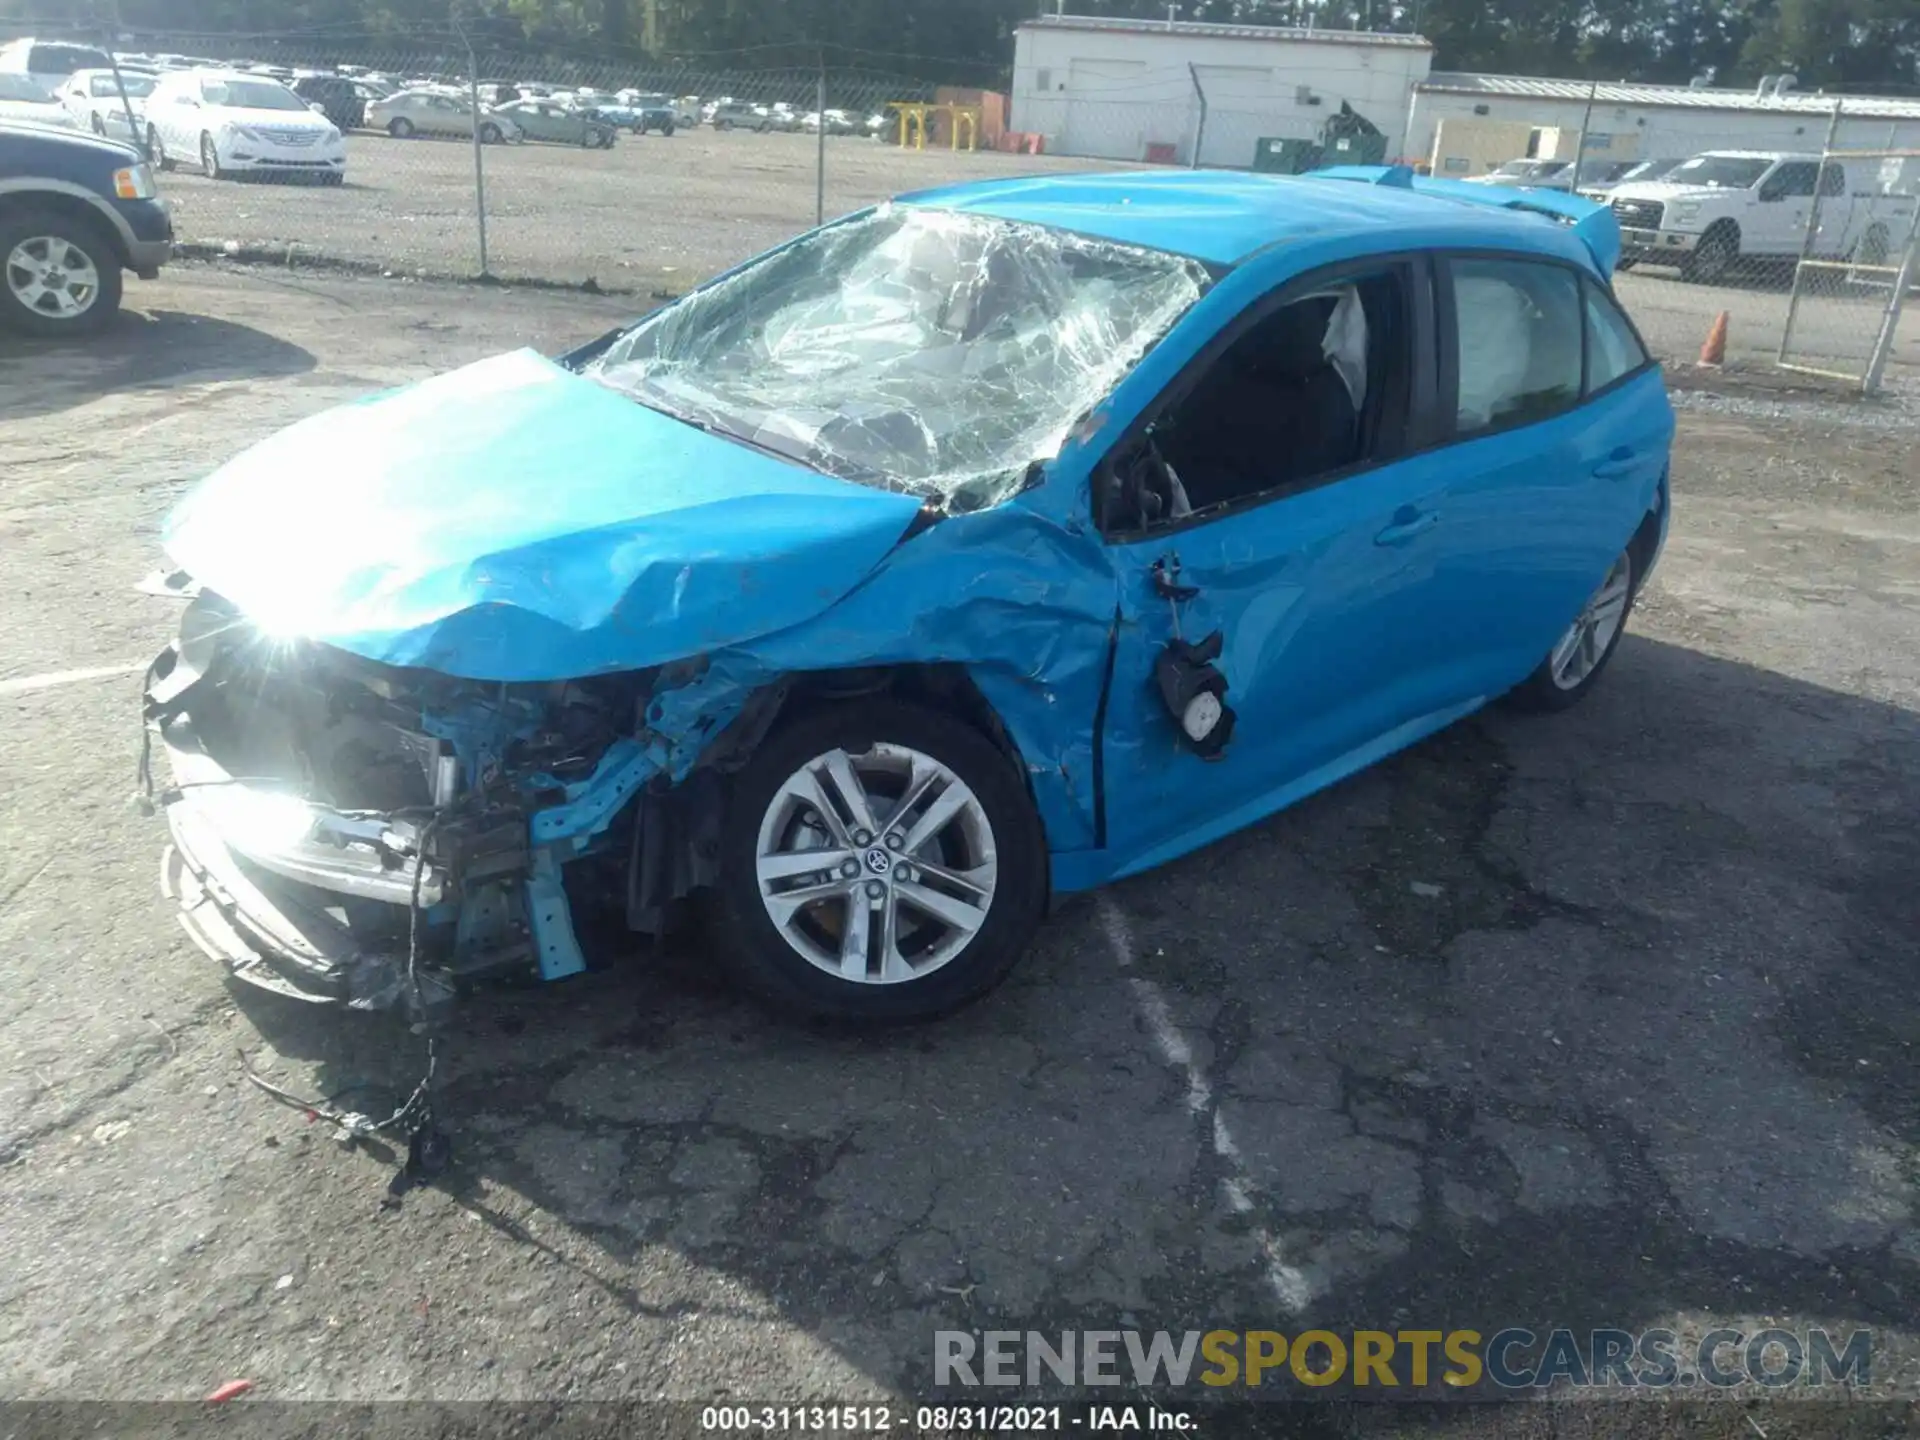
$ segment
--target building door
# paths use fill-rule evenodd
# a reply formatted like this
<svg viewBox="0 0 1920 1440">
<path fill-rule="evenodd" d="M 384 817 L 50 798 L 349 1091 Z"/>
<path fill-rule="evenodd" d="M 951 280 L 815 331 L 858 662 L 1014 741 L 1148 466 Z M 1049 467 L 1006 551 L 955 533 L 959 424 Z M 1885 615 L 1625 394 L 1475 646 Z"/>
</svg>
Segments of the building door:
<svg viewBox="0 0 1920 1440">
<path fill-rule="evenodd" d="M 1058 148 L 1064 154 L 1095 158 L 1140 160 L 1145 154 L 1138 86 L 1146 71 L 1145 62 L 1104 59 L 1075 59 L 1070 61 L 1064 134 Z"/>
<path fill-rule="evenodd" d="M 1208 167 L 1248 168 L 1254 164 L 1257 142 L 1265 137 L 1316 138 L 1323 118 L 1320 109 L 1298 107 L 1294 95 L 1277 96 L 1272 69 L 1255 67 L 1196 65 L 1194 75 L 1206 98 L 1205 132 L 1200 144 L 1199 164 Z"/>
</svg>

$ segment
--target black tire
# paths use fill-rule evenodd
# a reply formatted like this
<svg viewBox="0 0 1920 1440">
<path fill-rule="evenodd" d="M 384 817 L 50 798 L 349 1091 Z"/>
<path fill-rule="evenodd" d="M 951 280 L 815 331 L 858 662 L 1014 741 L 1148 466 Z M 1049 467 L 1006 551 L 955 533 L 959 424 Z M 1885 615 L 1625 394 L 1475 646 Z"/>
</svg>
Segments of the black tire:
<svg viewBox="0 0 1920 1440">
<path fill-rule="evenodd" d="M 480 128 L 479 139 L 482 144 L 497 144 L 501 142 L 502 134 L 498 126 L 490 122 L 483 122 Z"/>
<path fill-rule="evenodd" d="M 226 177 L 220 165 L 216 147 L 210 134 L 202 133 L 199 149 L 202 172 L 207 179 L 217 181 Z"/>
<path fill-rule="evenodd" d="M 676 127 L 675 122 L 669 119 L 662 122 L 660 132 L 663 137 L 671 137 L 675 132 Z"/>
<path fill-rule="evenodd" d="M 1711 225 L 1695 249 L 1686 256 L 1681 265 L 1682 278 L 1693 283 L 1712 284 L 1724 279 L 1727 272 L 1740 257 L 1740 239 L 1737 227 L 1730 221 L 1719 221 Z"/>
<path fill-rule="evenodd" d="M 56 212 L 28 210 L 0 219 L 0 325 L 41 338 L 77 337 L 92 334 L 109 324 L 121 306 L 123 272 L 112 242 L 101 228 L 84 219 Z M 8 263 L 16 247 L 43 237 L 54 239 L 82 253 L 97 273 L 98 284 L 91 302 L 77 316 L 63 317 L 33 308 L 17 293 Z"/>
<path fill-rule="evenodd" d="M 415 133 L 415 127 L 406 117 L 395 117 L 387 127 L 390 137 L 401 140 L 409 138 Z"/>
<path fill-rule="evenodd" d="M 955 718 L 904 701 L 883 699 L 810 708 L 778 727 L 735 775 L 722 828 L 719 883 L 713 911 L 720 948 L 733 975 L 744 987 L 786 1012 L 839 1021 L 874 1024 L 909 1023 L 935 1019 L 980 998 L 1001 981 L 1023 953 L 1048 904 L 1049 878 L 1047 841 L 1020 772 L 990 740 Z M 923 977 L 889 984 L 857 983 L 826 972 L 802 956 L 777 929 L 760 896 L 756 864 L 760 827 L 782 785 L 810 761 L 836 747 L 854 756 L 866 755 L 876 742 L 907 746 L 944 764 L 973 792 L 991 828 L 997 871 L 985 921 L 957 953 Z"/>
<path fill-rule="evenodd" d="M 1617 260 L 1614 268 L 1617 273 L 1622 273 L 1632 270 L 1639 261 L 1634 257 L 1622 256 Z"/>
<path fill-rule="evenodd" d="M 147 134 L 147 150 L 150 161 L 163 172 L 171 171 L 175 164 L 167 154 L 157 128 L 150 125 Z"/>
<path fill-rule="evenodd" d="M 1554 673 L 1554 654 L 1551 649 L 1531 675 L 1505 697 L 1515 708 L 1538 713 L 1554 713 L 1571 708 L 1589 693 L 1604 674 L 1627 631 L 1639 585 L 1634 552 L 1631 547 L 1614 563 L 1625 568 L 1625 600 L 1618 624 L 1604 650 L 1586 673 L 1575 684 L 1567 685 L 1556 680 Z"/>
<path fill-rule="evenodd" d="M 629 127 L 630 133 L 636 136 L 643 136 L 647 133 L 648 127 L 646 121 L 635 121 Z"/>
</svg>

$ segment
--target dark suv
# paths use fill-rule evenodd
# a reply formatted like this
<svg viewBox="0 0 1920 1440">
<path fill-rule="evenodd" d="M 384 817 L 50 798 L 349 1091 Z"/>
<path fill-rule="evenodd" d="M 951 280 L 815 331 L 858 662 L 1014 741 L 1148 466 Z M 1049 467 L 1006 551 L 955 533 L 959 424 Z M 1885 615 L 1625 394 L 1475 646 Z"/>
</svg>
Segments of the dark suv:
<svg viewBox="0 0 1920 1440">
<path fill-rule="evenodd" d="M 121 306 L 123 270 L 150 280 L 170 256 L 173 234 L 168 207 L 158 198 L 150 166 L 133 148 L 104 139 L 31 125 L 0 122 L 0 324 L 41 336 L 80 335 L 103 327 Z"/>
<path fill-rule="evenodd" d="M 340 76 L 308 75 L 298 77 L 290 83 L 294 92 L 312 105 L 317 105 L 328 120 L 343 132 L 361 127 L 365 120 L 365 97 L 352 80 Z"/>
</svg>

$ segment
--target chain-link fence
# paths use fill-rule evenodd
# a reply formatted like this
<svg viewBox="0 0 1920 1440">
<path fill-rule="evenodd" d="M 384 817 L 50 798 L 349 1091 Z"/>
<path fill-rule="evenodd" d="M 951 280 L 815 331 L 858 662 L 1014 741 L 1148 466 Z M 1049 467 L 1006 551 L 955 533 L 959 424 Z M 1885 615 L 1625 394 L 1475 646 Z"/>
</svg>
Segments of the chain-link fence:
<svg viewBox="0 0 1920 1440">
<path fill-rule="evenodd" d="M 161 182 L 186 248 L 259 257 L 323 260 L 393 273 L 547 281 L 652 295 L 673 294 L 817 222 L 907 190 L 1040 171 L 1167 165 L 1299 171 L 1325 164 L 1398 161 L 1469 179 L 1489 162 L 1397 153 L 1406 129 L 1399 116 L 1260 99 L 1189 67 L 1062 100 L 1016 96 L 1011 107 L 979 67 L 920 64 L 917 79 L 849 63 L 862 57 L 822 52 L 810 63 L 766 66 L 767 51 L 666 63 L 504 47 L 463 32 L 238 36 L 68 33 L 100 61 L 117 52 L 135 115 L 129 131 L 165 163 Z M 1757 145 L 1743 115 L 1714 131 L 1695 110 L 1640 127 L 1630 153 L 1615 153 L 1620 138 L 1540 126 L 1520 180 L 1577 190 L 1613 206 L 1625 248 L 1617 288 L 1656 353 L 1691 361 L 1708 341 L 1732 362 L 1793 364 L 1871 383 L 1887 365 L 1920 366 L 1920 343 L 1900 275 L 1915 240 L 1920 129 L 1836 107 L 1784 152 Z M 186 84 L 197 68 L 280 80 L 343 134 L 297 152 L 275 139 L 317 120 L 303 112 L 281 124 L 240 124 L 218 94 Z M 66 96 L 76 120 L 98 130 L 118 121 L 119 100 Z"/>
<path fill-rule="evenodd" d="M 1877 389 L 1900 341 L 1903 309 L 1920 258 L 1919 149 L 1870 150 L 1830 148 L 1823 158 L 1822 179 L 1807 221 L 1808 242 L 1796 264 L 1779 354 L 1782 366 L 1860 383 L 1870 393 Z"/>
</svg>

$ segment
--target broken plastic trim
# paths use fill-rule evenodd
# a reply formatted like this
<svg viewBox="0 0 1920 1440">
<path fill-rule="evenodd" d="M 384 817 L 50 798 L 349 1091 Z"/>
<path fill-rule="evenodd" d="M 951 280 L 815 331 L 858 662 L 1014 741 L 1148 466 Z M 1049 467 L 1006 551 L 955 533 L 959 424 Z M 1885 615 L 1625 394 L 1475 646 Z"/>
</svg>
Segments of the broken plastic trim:
<svg viewBox="0 0 1920 1440">
<path fill-rule="evenodd" d="M 953 513 L 985 508 L 1017 494 L 1032 463 L 1051 458 L 1071 429 L 1207 289 L 1210 274 L 1192 259 L 1024 223 L 928 208 L 885 206 L 803 237 L 647 318 L 585 365 L 582 373 L 655 409 L 844 479 L 936 500 Z"/>
</svg>

